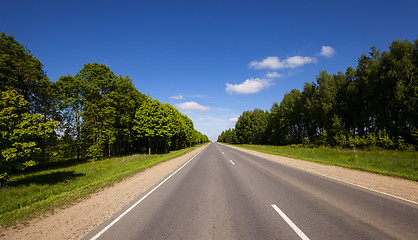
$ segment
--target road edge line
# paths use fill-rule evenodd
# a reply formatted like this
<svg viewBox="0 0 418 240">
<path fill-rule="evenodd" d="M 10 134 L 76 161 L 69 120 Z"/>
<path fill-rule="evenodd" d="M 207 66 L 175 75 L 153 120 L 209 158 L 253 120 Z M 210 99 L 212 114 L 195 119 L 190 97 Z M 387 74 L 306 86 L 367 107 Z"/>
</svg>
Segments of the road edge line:
<svg viewBox="0 0 418 240">
<path fill-rule="evenodd" d="M 126 210 L 114 220 L 109 224 L 105 227 L 98 233 L 89 240 L 94 240 L 98 239 L 98 238 L 115 224 L 128 213 L 145 199 L 156 190 L 163 184 L 179 171 L 190 162 L 205 149 L 206 149 L 207 146 L 201 150 L 180 167 L 161 182 L 145 195 L 139 200 Z"/>
</svg>

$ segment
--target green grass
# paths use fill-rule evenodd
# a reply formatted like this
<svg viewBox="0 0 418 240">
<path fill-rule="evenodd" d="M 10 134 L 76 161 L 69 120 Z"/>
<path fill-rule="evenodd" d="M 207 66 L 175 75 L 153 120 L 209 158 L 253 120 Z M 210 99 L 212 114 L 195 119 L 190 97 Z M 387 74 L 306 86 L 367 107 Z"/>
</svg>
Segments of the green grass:
<svg viewBox="0 0 418 240">
<path fill-rule="evenodd" d="M 197 147 L 175 151 L 168 154 L 150 155 L 135 155 L 124 157 L 106 159 L 94 162 L 88 161 L 82 163 L 74 161 L 74 165 L 68 164 L 53 164 L 49 166 L 49 170 L 45 170 L 20 174 L 12 176 L 5 187 L 0 190 L 0 226 L 7 227 L 14 226 L 17 222 L 25 224 L 26 222 L 34 217 L 47 213 L 53 212 L 54 208 L 61 207 L 71 204 L 91 194 L 104 187 L 110 186 L 119 181 L 160 163 L 182 155 L 196 148 Z"/>
<path fill-rule="evenodd" d="M 249 145 L 233 145 L 239 147 L 271 154 L 283 156 L 310 161 L 349 168 L 391 176 L 417 181 L 418 181 L 418 152 L 401 151 L 393 150 L 356 150 L 325 148 L 310 148 L 286 146 Z"/>
</svg>

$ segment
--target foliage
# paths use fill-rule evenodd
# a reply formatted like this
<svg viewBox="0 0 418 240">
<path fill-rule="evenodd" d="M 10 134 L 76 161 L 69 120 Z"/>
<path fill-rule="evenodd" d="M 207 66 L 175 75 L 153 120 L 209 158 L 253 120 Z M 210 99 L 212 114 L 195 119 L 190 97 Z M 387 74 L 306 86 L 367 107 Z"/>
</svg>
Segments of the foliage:
<svg viewBox="0 0 418 240">
<path fill-rule="evenodd" d="M 236 124 L 235 128 L 237 140 L 240 142 L 254 143 L 261 144 L 264 140 L 264 133 L 267 126 L 268 113 L 262 110 L 256 109 L 252 111 L 245 111 L 239 118 Z"/>
<path fill-rule="evenodd" d="M 0 91 L 15 90 L 27 100 L 31 106 L 33 106 L 34 96 L 38 90 L 38 85 L 42 79 L 46 78 L 42 63 L 35 57 L 31 54 L 29 50 L 15 40 L 14 36 L 7 36 L 4 32 L 0 33 Z"/>
<path fill-rule="evenodd" d="M 218 136 L 217 142 L 229 143 L 237 143 L 238 141 L 236 134 L 236 133 L 235 129 L 229 129 L 224 131 Z"/>
<path fill-rule="evenodd" d="M 63 124 L 63 130 L 70 138 L 65 139 L 69 147 L 77 146 L 77 159 L 87 156 L 93 159 L 142 152 L 146 149 L 151 153 L 151 148 L 159 152 L 178 149 L 184 146 L 191 146 L 195 144 L 210 141 L 207 137 L 196 131 L 191 120 L 178 112 L 175 108 L 168 104 L 162 104 L 157 100 L 153 100 L 140 93 L 133 85 L 131 80 L 127 77 L 115 76 L 106 65 L 96 63 L 92 64 L 88 63 L 74 76 L 61 76 L 57 83 L 60 94 L 60 110 L 64 119 Z"/>
<path fill-rule="evenodd" d="M 151 147 L 153 143 L 164 138 L 169 138 L 171 137 L 169 116 L 167 111 L 164 111 L 164 108 L 162 104 L 160 104 L 158 100 L 146 99 L 138 109 L 135 116 L 134 122 L 135 124 L 133 128 L 138 134 L 138 137 L 144 138 L 148 140 L 148 144 L 149 154 L 151 154 Z"/>
<path fill-rule="evenodd" d="M 158 100 L 149 98 L 144 100 L 142 104 L 138 109 L 135 115 L 133 130 L 137 133 L 137 137 L 145 139 L 148 143 L 148 153 L 151 154 L 151 148 L 167 152 L 171 146 L 178 147 L 182 146 L 182 143 L 189 146 L 200 143 L 208 142 L 209 139 L 194 129 L 192 121 L 188 117 L 183 115 L 170 105 L 168 104 L 161 104 Z"/>
<path fill-rule="evenodd" d="M 13 90 L 1 92 L 0 97 L 0 170 L 0 187 L 7 178 L 10 171 L 15 169 L 22 170 L 33 165 L 37 164 L 41 150 L 39 143 L 39 139 L 47 138 L 52 131 L 56 123 L 51 121 L 44 122 L 42 121 L 43 117 L 38 114 L 30 114 L 28 103 L 24 98 L 24 97 Z"/>
</svg>

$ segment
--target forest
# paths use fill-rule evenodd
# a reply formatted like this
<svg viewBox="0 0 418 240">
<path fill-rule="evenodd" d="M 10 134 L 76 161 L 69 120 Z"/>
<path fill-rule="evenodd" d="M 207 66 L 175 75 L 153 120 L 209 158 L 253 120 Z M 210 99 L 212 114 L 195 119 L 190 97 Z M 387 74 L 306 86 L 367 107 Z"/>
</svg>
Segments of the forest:
<svg viewBox="0 0 418 240">
<path fill-rule="evenodd" d="M 357 68 L 348 67 L 346 71 L 331 75 L 325 71 L 320 72 L 316 77 L 316 82 L 306 82 L 302 91 L 294 89 L 284 95 L 280 103 L 274 103 L 269 112 L 258 109 L 243 112 L 236 123 L 234 128 L 223 131 L 218 137 L 217 142 L 251 144 L 320 146 L 363 149 L 377 148 L 388 149 L 413 150 L 418 149 L 418 39 L 413 42 L 406 40 L 401 41 L 397 40 L 393 41 L 388 51 L 382 51 L 372 47 L 370 53 L 359 56 Z"/>
<path fill-rule="evenodd" d="M 19 171 L 38 164 L 44 164 L 65 159 L 83 159 L 88 158 L 93 161 L 114 156 L 123 156 L 139 153 L 163 153 L 210 141 L 208 137 L 195 130 L 192 120 L 169 104 L 164 104 L 141 93 L 136 89 L 129 77 L 116 76 L 106 65 L 95 63 L 86 63 L 75 76 L 67 75 L 59 77 L 57 81 L 50 81 L 43 68 L 43 64 L 12 36 L 1 32 L 0 39 L 0 187 L 6 181 L 12 171 Z"/>
</svg>

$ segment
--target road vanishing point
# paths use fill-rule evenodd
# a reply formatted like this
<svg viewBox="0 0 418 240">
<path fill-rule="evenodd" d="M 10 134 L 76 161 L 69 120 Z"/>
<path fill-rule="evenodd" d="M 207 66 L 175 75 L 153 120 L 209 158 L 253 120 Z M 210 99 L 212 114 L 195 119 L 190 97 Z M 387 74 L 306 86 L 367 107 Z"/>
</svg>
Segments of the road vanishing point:
<svg viewBox="0 0 418 240">
<path fill-rule="evenodd" d="M 84 237 L 85 240 L 94 239 L 227 239 L 339 239 L 418 239 L 418 204 L 386 195 L 258 157 L 217 143 L 211 143 L 174 172 L 155 186 L 142 194 L 134 201 Z"/>
</svg>

